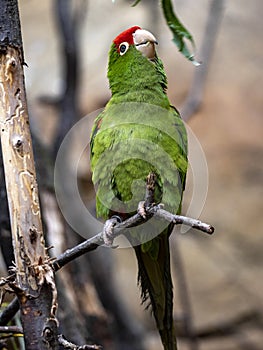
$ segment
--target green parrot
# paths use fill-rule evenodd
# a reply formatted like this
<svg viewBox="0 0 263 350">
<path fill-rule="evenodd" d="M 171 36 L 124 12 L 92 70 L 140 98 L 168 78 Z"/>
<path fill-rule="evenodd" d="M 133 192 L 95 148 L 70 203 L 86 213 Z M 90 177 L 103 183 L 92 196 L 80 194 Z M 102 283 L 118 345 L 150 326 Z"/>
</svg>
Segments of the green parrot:
<svg viewBox="0 0 263 350">
<path fill-rule="evenodd" d="M 187 134 L 183 123 L 177 110 L 171 106 L 166 93 L 167 81 L 162 62 L 158 57 L 155 48 L 157 42 L 154 35 L 136 25 L 124 31 L 114 39 L 109 52 L 108 75 L 109 83 L 112 95 L 104 110 L 97 117 L 94 124 L 91 137 L 91 157 L 92 179 L 96 192 L 96 211 L 98 217 L 105 219 L 109 222 L 112 217 L 118 216 L 123 221 L 136 213 L 139 204 L 145 199 L 146 180 L 149 174 L 153 174 L 155 179 L 154 204 L 162 203 L 166 209 L 174 213 L 180 213 L 187 168 Z M 177 350 L 175 333 L 173 323 L 173 290 L 170 267 L 169 237 L 175 224 L 153 218 L 139 226 L 127 229 L 125 236 L 134 248 L 138 264 L 138 282 L 141 288 L 142 302 L 148 302 L 147 306 L 151 307 L 162 342 L 164 350 Z M 105 243 L 110 243 L 105 235 Z"/>
</svg>

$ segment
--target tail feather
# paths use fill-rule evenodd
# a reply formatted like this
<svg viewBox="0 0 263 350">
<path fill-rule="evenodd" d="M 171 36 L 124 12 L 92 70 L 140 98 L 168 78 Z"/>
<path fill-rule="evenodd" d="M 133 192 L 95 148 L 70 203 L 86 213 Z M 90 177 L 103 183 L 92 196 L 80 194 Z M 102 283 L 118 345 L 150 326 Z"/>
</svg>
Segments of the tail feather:
<svg viewBox="0 0 263 350">
<path fill-rule="evenodd" d="M 175 333 L 173 323 L 173 289 L 171 276 L 170 263 L 169 240 L 169 236 L 173 228 L 172 223 L 167 229 L 154 239 L 158 241 L 159 249 L 157 258 L 154 260 L 149 252 L 143 252 L 140 245 L 134 247 L 138 263 L 138 282 L 141 288 L 141 295 L 142 303 L 147 303 L 146 308 L 151 307 L 161 338 L 163 344 L 164 350 L 177 350 Z"/>
</svg>

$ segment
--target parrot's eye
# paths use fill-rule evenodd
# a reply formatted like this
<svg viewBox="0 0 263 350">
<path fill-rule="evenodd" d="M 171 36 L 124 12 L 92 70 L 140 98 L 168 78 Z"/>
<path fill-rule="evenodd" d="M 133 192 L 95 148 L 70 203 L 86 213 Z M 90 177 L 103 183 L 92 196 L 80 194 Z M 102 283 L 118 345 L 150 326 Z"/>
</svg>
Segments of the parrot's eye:
<svg viewBox="0 0 263 350">
<path fill-rule="evenodd" d="M 119 45 L 119 49 L 120 55 L 124 55 L 127 51 L 129 47 L 129 46 L 128 42 L 124 42 Z"/>
</svg>

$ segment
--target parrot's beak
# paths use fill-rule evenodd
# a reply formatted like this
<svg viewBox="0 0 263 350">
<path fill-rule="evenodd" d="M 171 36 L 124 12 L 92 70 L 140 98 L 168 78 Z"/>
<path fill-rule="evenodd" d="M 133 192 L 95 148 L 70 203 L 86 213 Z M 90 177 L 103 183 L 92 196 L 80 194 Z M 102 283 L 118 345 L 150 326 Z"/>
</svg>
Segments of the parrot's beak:
<svg viewBox="0 0 263 350">
<path fill-rule="evenodd" d="M 146 30 L 142 29 L 137 29 L 133 34 L 133 39 L 135 47 L 146 57 L 151 60 L 154 59 L 155 55 L 155 44 L 159 44 L 153 34 Z"/>
</svg>

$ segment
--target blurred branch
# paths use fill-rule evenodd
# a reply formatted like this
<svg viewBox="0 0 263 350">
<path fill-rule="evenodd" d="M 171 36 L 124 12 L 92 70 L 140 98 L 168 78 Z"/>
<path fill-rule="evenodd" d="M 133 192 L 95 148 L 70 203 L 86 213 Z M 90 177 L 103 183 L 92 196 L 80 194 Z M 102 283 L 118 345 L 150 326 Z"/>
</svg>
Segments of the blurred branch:
<svg viewBox="0 0 263 350">
<path fill-rule="evenodd" d="M 19 302 L 17 297 L 15 297 L 2 312 L 0 315 L 0 326 L 4 326 L 8 324 L 8 322 L 10 322 L 18 311 L 19 309 Z"/>
<path fill-rule="evenodd" d="M 10 333 L 14 335 L 17 334 L 23 334 L 23 329 L 17 326 L 0 326 L 0 333 L 6 333 L 10 334 Z"/>
<path fill-rule="evenodd" d="M 252 309 L 245 312 L 241 312 L 230 320 L 225 320 L 195 331 L 195 336 L 199 339 L 206 339 L 218 337 L 223 337 L 235 334 L 238 332 L 241 327 L 248 323 L 257 325 L 258 327 L 262 328 L 263 322 L 262 316 L 259 310 L 254 310 Z M 178 331 L 181 337 L 188 336 L 182 331 Z M 242 332 L 242 328 L 240 331 Z"/>
<path fill-rule="evenodd" d="M 60 33 L 63 65 L 65 81 L 64 83 L 65 89 L 61 98 L 60 105 L 60 122 L 58 126 L 55 138 L 54 151 L 54 157 L 55 157 L 62 141 L 69 130 L 77 120 L 79 114 L 78 111 L 77 102 L 79 75 L 79 46 L 78 23 L 72 10 L 72 1 L 68 0 L 56 0 L 55 5 L 55 12 L 58 25 L 58 29 Z"/>
<path fill-rule="evenodd" d="M 163 209 L 158 205 L 149 208 L 145 208 L 146 214 L 145 220 L 140 214 L 136 214 L 124 221 L 114 226 L 112 237 L 113 239 L 122 234 L 123 234 L 125 229 L 137 226 L 144 222 L 148 221 L 151 217 L 156 216 L 170 222 L 177 224 L 183 224 L 195 228 L 208 234 L 212 234 L 214 232 L 214 228 L 210 225 L 195 219 L 179 215 L 175 215 L 168 212 Z M 56 260 L 52 262 L 53 269 L 57 271 L 71 261 L 84 254 L 90 251 L 96 250 L 99 246 L 104 244 L 103 235 L 102 231 L 100 233 L 72 248 L 67 250 L 59 256 Z"/>
<path fill-rule="evenodd" d="M 213 53 L 217 35 L 219 30 L 221 21 L 223 16 L 224 0 L 212 0 L 210 6 L 209 11 L 207 17 L 207 21 L 204 33 L 200 51 L 200 59 L 202 63 L 195 71 L 194 74 L 193 81 L 188 94 L 184 103 L 180 110 L 181 111 L 181 115 L 184 121 L 188 121 L 194 113 L 196 113 L 199 109 L 203 100 L 204 90 L 206 80 L 211 59 Z"/>
<path fill-rule="evenodd" d="M 198 340 L 193 327 L 192 316 L 192 311 L 191 304 L 187 282 L 187 279 L 185 273 L 184 265 L 181 253 L 179 248 L 177 237 L 173 235 L 171 242 L 171 254 L 174 268 L 176 272 L 175 274 L 177 283 L 178 299 L 182 306 L 183 313 L 180 319 L 180 324 L 182 324 L 181 329 L 180 327 L 181 332 L 177 332 L 178 336 L 181 336 L 181 333 L 185 335 L 189 343 L 189 348 L 192 350 L 198 350 Z"/>
</svg>

